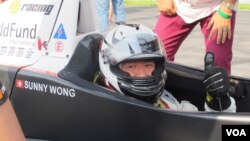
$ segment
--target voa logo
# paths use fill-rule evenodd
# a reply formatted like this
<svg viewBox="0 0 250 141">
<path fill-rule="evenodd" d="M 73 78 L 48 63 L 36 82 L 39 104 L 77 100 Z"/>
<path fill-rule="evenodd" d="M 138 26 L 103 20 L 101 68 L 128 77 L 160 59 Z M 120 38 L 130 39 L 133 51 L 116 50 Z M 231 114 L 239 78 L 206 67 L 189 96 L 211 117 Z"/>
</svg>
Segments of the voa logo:
<svg viewBox="0 0 250 141">
<path fill-rule="evenodd" d="M 227 136 L 246 136 L 246 133 L 244 129 L 226 129 Z"/>
</svg>

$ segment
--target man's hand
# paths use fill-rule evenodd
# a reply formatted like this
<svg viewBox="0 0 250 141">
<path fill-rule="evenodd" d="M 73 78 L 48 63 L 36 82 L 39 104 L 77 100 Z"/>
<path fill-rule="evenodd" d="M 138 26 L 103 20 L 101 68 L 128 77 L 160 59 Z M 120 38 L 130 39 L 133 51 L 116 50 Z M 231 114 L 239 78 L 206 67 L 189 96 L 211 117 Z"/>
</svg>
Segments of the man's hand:
<svg viewBox="0 0 250 141">
<path fill-rule="evenodd" d="M 204 80 L 203 82 L 207 92 L 211 96 L 215 98 L 219 98 L 222 96 L 228 95 L 227 94 L 227 92 L 229 88 L 229 81 L 227 73 L 224 68 L 220 67 L 214 67 L 214 54 L 210 52 L 209 52 L 207 53 L 206 54 L 204 60 L 205 67 L 205 71 Z"/>
<path fill-rule="evenodd" d="M 176 15 L 176 7 L 174 1 L 175 0 L 157 0 L 157 5 L 158 9 L 163 15 L 170 16 Z"/>
<path fill-rule="evenodd" d="M 206 89 L 206 103 L 208 106 L 210 108 L 217 111 L 221 111 L 226 109 L 230 106 L 231 102 L 230 98 L 228 94 L 229 85 L 229 81 L 227 73 L 224 68 L 220 67 L 214 67 L 214 54 L 208 52 L 205 57 L 204 61 L 205 65 L 205 69 L 204 80 L 203 82 Z"/>
<path fill-rule="evenodd" d="M 205 71 L 204 80 L 203 84 L 204 83 L 207 93 L 214 98 L 220 98 L 227 95 L 227 92 L 229 88 L 229 83 L 228 76 L 224 68 L 218 67 L 213 67 Z"/>
<path fill-rule="evenodd" d="M 231 18 L 225 18 L 221 16 L 218 12 L 219 11 L 226 14 L 227 15 L 232 15 L 232 10 L 222 5 L 217 12 L 214 13 L 208 24 L 207 28 L 210 29 L 211 29 L 209 36 L 209 39 L 215 38 L 216 32 L 217 34 L 217 44 L 224 44 L 227 39 L 231 39 L 232 35 L 231 26 Z"/>
</svg>

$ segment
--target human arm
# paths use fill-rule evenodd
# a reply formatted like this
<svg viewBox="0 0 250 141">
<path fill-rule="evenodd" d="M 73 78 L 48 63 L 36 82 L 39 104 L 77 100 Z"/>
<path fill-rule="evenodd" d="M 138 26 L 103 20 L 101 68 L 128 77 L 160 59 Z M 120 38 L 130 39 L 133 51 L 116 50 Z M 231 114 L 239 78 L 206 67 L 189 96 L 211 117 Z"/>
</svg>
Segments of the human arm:
<svg viewBox="0 0 250 141">
<path fill-rule="evenodd" d="M 158 9 L 163 15 L 170 16 L 176 15 L 176 7 L 174 1 L 175 0 L 157 0 L 157 7 Z"/>
<path fill-rule="evenodd" d="M 209 39 L 213 39 L 217 32 L 217 44 L 226 43 L 224 42 L 228 39 L 231 39 L 232 35 L 231 24 L 231 18 L 233 11 L 233 7 L 236 1 L 237 0 L 223 0 L 221 4 L 219 9 L 214 13 L 207 27 L 209 29 L 211 29 L 209 36 Z M 222 16 L 225 15 L 227 16 Z"/>
<path fill-rule="evenodd" d="M 158 99 L 154 105 L 157 107 L 165 109 L 173 110 L 184 111 L 198 111 L 198 108 L 194 105 L 188 101 L 184 100 L 179 102 L 171 93 L 167 91 L 163 91 L 163 93 L 159 99 Z"/>
<path fill-rule="evenodd" d="M 227 74 L 224 68 L 220 67 L 215 67 L 213 66 L 214 62 L 214 57 L 212 53 L 207 53 L 205 57 L 205 71 L 204 80 L 203 82 L 206 89 L 205 109 L 207 111 L 217 111 L 232 112 L 236 112 L 236 107 L 235 100 L 231 97 L 230 97 L 228 93 L 229 85 L 229 79 Z"/>
<path fill-rule="evenodd" d="M 4 2 L 6 0 L 0 0 L 0 4 Z"/>
<path fill-rule="evenodd" d="M 19 123 L 17 119 L 16 115 L 11 104 L 9 100 L 7 100 L 4 104 L 0 106 L 0 140 L 3 141 L 25 141 L 25 138 Z"/>
<path fill-rule="evenodd" d="M 7 98 L 0 106 L 0 140 L 3 141 L 25 141 L 25 138 L 19 123 L 13 108 L 9 99 Z"/>
<path fill-rule="evenodd" d="M 113 5 L 112 0 L 110 0 L 109 11 L 109 22 L 112 23 L 113 13 Z"/>
</svg>

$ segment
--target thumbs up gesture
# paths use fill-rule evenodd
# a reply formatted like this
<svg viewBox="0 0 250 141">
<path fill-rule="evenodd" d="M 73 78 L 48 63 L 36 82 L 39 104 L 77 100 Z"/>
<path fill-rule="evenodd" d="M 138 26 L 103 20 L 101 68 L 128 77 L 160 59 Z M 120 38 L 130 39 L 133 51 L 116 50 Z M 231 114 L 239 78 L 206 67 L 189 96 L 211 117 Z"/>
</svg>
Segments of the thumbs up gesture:
<svg viewBox="0 0 250 141">
<path fill-rule="evenodd" d="M 207 53 L 205 57 L 205 71 L 204 80 L 203 82 L 205 86 L 206 90 L 212 97 L 219 98 L 222 96 L 228 95 L 227 94 L 227 92 L 229 88 L 229 81 L 228 76 L 224 68 L 220 67 L 214 67 L 214 58 L 212 53 Z"/>
<path fill-rule="evenodd" d="M 207 53 L 204 60 L 205 62 L 205 72 L 204 79 L 203 83 L 206 89 L 207 94 L 206 98 L 206 102 L 209 107 L 215 110 L 223 110 L 229 107 L 231 102 L 228 94 L 229 85 L 229 81 L 228 76 L 224 68 L 220 67 L 214 67 L 214 57 L 213 53 Z"/>
</svg>

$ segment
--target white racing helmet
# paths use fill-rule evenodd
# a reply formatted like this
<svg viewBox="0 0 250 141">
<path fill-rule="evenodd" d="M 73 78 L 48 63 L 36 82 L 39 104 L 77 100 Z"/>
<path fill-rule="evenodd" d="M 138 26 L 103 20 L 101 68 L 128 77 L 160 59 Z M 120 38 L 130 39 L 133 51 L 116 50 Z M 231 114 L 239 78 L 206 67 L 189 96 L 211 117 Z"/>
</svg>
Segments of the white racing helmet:
<svg viewBox="0 0 250 141">
<path fill-rule="evenodd" d="M 164 55 L 165 53 L 157 36 L 151 29 L 146 27 L 142 25 L 130 24 L 126 24 L 124 25 L 120 25 L 108 32 L 100 49 L 99 56 L 99 60 L 100 68 L 101 72 L 105 79 L 105 84 L 110 85 L 118 91 L 122 93 L 145 101 L 152 102 L 161 95 L 164 89 L 166 76 L 165 65 L 166 60 Z M 131 77 L 128 73 L 121 70 L 119 66 L 120 63 L 135 60 L 151 60 L 155 62 L 155 69 L 152 74 L 152 76 L 142 78 L 140 77 Z"/>
</svg>

